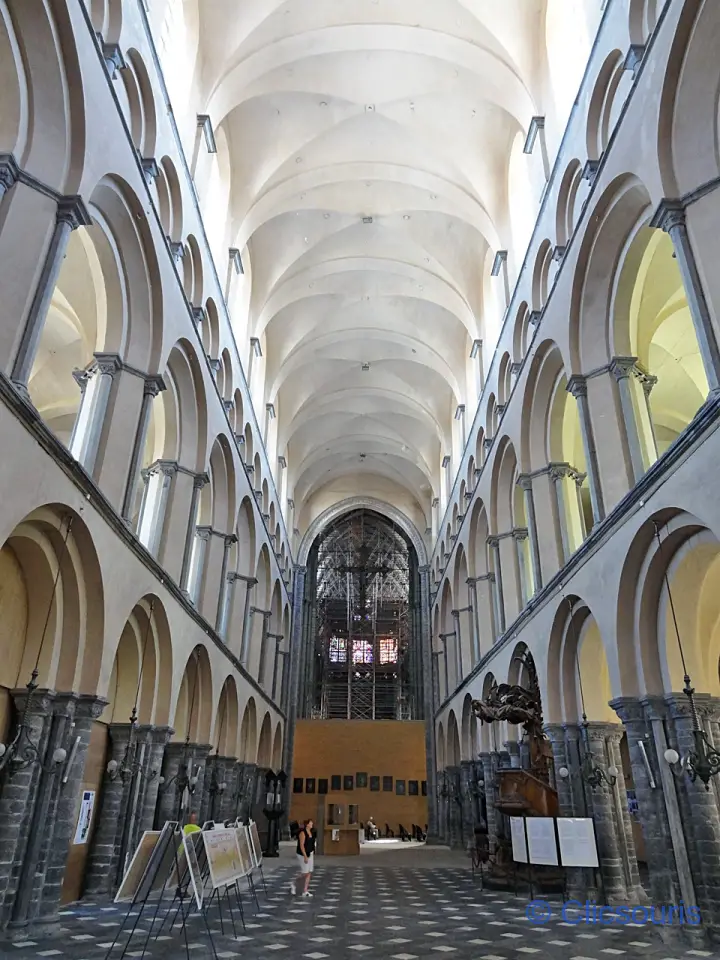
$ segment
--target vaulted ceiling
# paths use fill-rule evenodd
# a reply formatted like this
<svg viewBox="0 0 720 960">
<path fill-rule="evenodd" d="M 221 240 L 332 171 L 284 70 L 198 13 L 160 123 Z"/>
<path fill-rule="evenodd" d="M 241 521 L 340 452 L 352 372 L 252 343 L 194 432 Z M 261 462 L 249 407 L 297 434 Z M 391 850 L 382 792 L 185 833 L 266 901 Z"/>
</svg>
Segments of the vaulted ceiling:
<svg viewBox="0 0 720 960">
<path fill-rule="evenodd" d="M 247 246 L 251 277 L 250 334 L 262 338 L 266 367 L 265 399 L 278 409 L 278 453 L 287 449 L 296 500 L 304 500 L 323 489 L 410 497 L 426 515 L 438 490 L 441 460 L 452 444 L 453 413 L 470 397 L 468 353 L 474 339 L 483 337 L 483 293 L 487 261 L 508 234 L 508 163 L 513 142 L 539 111 L 545 68 L 545 0 L 213 0 L 202 0 L 199 7 L 203 84 L 209 95 L 208 113 L 228 138 L 232 183 L 230 214 L 237 247 Z"/>
</svg>

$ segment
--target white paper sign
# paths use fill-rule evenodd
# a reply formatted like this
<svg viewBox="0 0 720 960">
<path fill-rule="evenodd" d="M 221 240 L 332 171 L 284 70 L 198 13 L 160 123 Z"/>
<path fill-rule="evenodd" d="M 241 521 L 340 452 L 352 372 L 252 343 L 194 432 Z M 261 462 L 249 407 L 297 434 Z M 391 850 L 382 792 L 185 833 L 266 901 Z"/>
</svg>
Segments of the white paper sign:
<svg viewBox="0 0 720 960">
<path fill-rule="evenodd" d="M 558 865 L 558 858 L 554 822 L 554 818 L 544 817 L 528 817 L 525 822 L 527 833 L 529 861 L 531 864 L 544 865 Z"/>
<path fill-rule="evenodd" d="M 510 820 L 512 847 L 512 856 L 514 862 L 523 863 L 528 863 L 528 855 L 524 823 L 524 818 L 511 816 Z"/>
<path fill-rule="evenodd" d="M 84 791 L 82 797 L 74 841 L 75 845 L 87 843 L 93 813 L 95 798 L 95 791 Z"/>
<path fill-rule="evenodd" d="M 593 821 L 588 818 L 577 818 L 559 817 L 557 820 L 561 862 L 563 866 L 574 867 L 599 867 L 599 862 L 595 838 Z"/>
</svg>

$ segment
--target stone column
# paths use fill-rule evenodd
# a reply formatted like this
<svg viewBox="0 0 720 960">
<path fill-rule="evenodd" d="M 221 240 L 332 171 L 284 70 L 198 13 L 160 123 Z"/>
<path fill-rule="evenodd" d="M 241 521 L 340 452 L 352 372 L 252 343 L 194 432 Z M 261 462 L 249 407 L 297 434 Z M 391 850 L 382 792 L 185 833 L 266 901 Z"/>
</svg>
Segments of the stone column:
<svg viewBox="0 0 720 960">
<path fill-rule="evenodd" d="M 143 788 L 141 796 L 142 800 L 138 818 L 138 828 L 140 835 L 147 830 L 153 830 L 160 788 L 160 779 L 165 751 L 171 737 L 174 733 L 173 729 L 167 726 L 154 726 L 150 730 L 143 768 Z"/>
<path fill-rule="evenodd" d="M 119 775 L 111 776 L 106 767 L 102 782 L 92 841 L 89 849 L 85 875 L 85 895 L 102 897 L 109 896 L 117 889 L 124 870 L 124 860 L 129 848 L 129 842 L 123 855 L 122 841 L 133 816 L 131 805 L 131 794 L 136 778 L 124 778 Z M 109 740 L 108 761 L 113 761 L 120 767 L 126 754 L 131 731 L 130 724 L 112 723 L 108 729 Z"/>
<path fill-rule="evenodd" d="M 457 687 L 461 684 L 464 677 L 462 651 L 462 639 L 460 617 L 461 610 L 453 609 L 451 612 L 455 629 L 454 632 L 455 660 L 454 666 L 456 671 L 457 681 Z"/>
<path fill-rule="evenodd" d="M 275 640 L 275 647 L 273 661 L 272 678 L 271 697 L 274 702 L 277 702 L 278 676 L 278 665 L 280 661 L 280 647 L 284 637 L 282 634 L 268 634 L 268 639 Z"/>
<path fill-rule="evenodd" d="M 608 903 L 628 903 L 633 890 L 628 888 L 621 836 L 622 825 L 618 823 L 617 812 L 614 795 L 614 788 L 603 782 L 598 786 L 590 790 L 591 804 L 597 839 L 599 860 L 605 896 Z M 588 739 L 587 748 L 592 759 L 606 771 L 613 761 L 609 759 L 607 746 L 608 738 L 617 735 L 616 725 L 591 722 L 588 726 Z"/>
<path fill-rule="evenodd" d="M 239 817 L 244 779 L 244 770 L 245 764 L 241 761 L 237 761 L 234 766 L 232 772 L 232 791 L 229 798 L 229 805 L 230 811 L 229 816 L 235 818 Z"/>
<path fill-rule="evenodd" d="M 480 633 L 480 616 L 478 606 L 478 590 L 477 588 L 478 578 L 467 578 L 466 582 L 468 587 L 469 605 L 472 610 L 472 668 L 480 660 L 481 656 Z"/>
<path fill-rule="evenodd" d="M 577 401 L 583 447 L 588 473 L 588 478 L 594 523 L 598 524 L 605 516 L 605 510 L 597 452 L 588 401 L 586 380 L 584 376 L 574 375 L 568 380 L 567 389 Z"/>
<path fill-rule="evenodd" d="M 720 814 L 715 784 L 711 783 L 708 790 L 699 778 L 693 783 L 686 775 L 677 780 L 680 817 L 684 830 L 695 891 L 705 926 L 712 930 L 720 933 Z M 670 743 L 682 757 L 694 750 L 692 709 L 685 694 L 670 694 L 664 698 L 674 735 Z M 699 718 L 705 719 L 709 715 L 717 715 L 717 700 L 701 694 L 696 694 L 696 701 Z"/>
<path fill-rule="evenodd" d="M 187 521 L 179 583 L 182 589 L 188 592 L 191 570 L 190 570 L 196 533 L 196 526 L 200 493 L 203 488 L 209 481 L 209 476 L 204 474 L 194 476 L 192 492 Z"/>
<path fill-rule="evenodd" d="M 454 634 L 440 634 L 438 635 L 443 647 L 442 654 L 444 674 L 444 681 L 445 687 L 444 692 L 443 701 L 447 699 L 449 695 L 450 686 L 449 673 L 449 662 L 447 646 L 448 638 Z"/>
<path fill-rule="evenodd" d="M 52 691 L 38 690 L 33 693 L 26 720 L 29 742 L 37 747 L 37 761 L 22 769 L 11 769 L 6 777 L 0 798 L 0 853 L 3 868 L 0 872 L 0 901 L 2 905 L 2 923 L 18 936 L 31 924 L 51 925 L 56 921 L 68 850 L 77 815 L 77 799 L 82 779 L 92 724 L 108 701 L 75 694 L 56 694 Z M 12 691 L 18 715 L 22 716 L 28 698 L 27 689 Z M 53 763 L 53 755 L 60 747 L 67 751 L 66 761 L 59 764 Z"/>
<path fill-rule="evenodd" d="M 532 569 L 535 592 L 539 591 L 543 586 L 542 569 L 540 559 L 540 551 L 537 521 L 531 475 L 520 475 L 516 481 L 523 491 L 530 547 Z"/>
<path fill-rule="evenodd" d="M 232 533 L 224 537 L 222 562 L 221 566 L 219 594 L 218 599 L 215 620 L 215 629 L 222 636 L 224 633 L 224 626 L 226 617 L 227 601 L 227 595 L 229 586 L 227 576 L 230 550 L 233 545 L 237 543 L 238 537 Z"/>
<path fill-rule="evenodd" d="M 682 200 L 663 199 L 650 224 L 667 232 L 672 240 L 700 351 L 709 387 L 710 392 L 720 389 L 720 352 L 710 312 L 687 229 L 685 208 Z"/>
<path fill-rule="evenodd" d="M 258 768 L 256 763 L 245 763 L 243 774 L 243 790 L 240 807 L 241 813 L 241 819 L 246 822 L 252 815 L 255 799 Z"/>
<path fill-rule="evenodd" d="M 253 633 L 255 632 L 254 619 L 256 616 L 262 618 L 262 622 L 260 626 L 260 636 L 257 679 L 259 684 L 264 688 L 266 687 L 267 657 L 268 623 L 272 615 L 272 611 L 268 611 L 255 607 L 251 607 L 250 611 L 253 616 Z"/>
<path fill-rule="evenodd" d="M 162 772 L 162 782 L 159 787 L 156 820 L 156 829 L 161 829 L 165 822 L 178 820 L 181 815 L 182 792 L 177 784 L 184 767 L 189 771 L 194 769 L 193 758 L 194 744 L 178 741 L 174 741 L 167 744 L 164 753 Z"/>
<path fill-rule="evenodd" d="M 627 789 L 622 760 L 620 744 L 625 731 L 619 726 L 610 732 L 606 740 L 609 764 L 617 769 L 616 782 L 612 789 L 615 806 L 616 823 L 623 859 L 627 889 L 631 902 L 647 902 L 647 898 L 641 883 L 635 844 L 627 801 Z"/>
<path fill-rule="evenodd" d="M 153 556 L 158 557 L 166 522 L 167 510 L 173 484 L 179 468 L 177 462 L 160 460 L 140 472 L 144 485 L 137 526 L 137 536 Z"/>
<path fill-rule="evenodd" d="M 498 536 L 491 536 L 486 540 L 493 554 L 494 564 L 496 611 L 498 636 L 502 636 L 505 632 L 506 628 L 505 613 L 505 605 L 501 564 L 500 543 Z"/>
<path fill-rule="evenodd" d="M 575 756 L 571 757 L 567 743 L 565 726 L 561 724 L 548 724 L 544 727 L 552 748 L 556 787 L 558 798 L 559 816 L 564 817 L 586 816 L 586 811 L 577 808 L 570 777 L 561 777 L 558 772 L 562 768 L 572 771 L 575 764 Z M 577 899 L 584 903 L 590 889 L 594 886 L 590 878 L 590 871 L 582 868 L 566 868 L 567 882 L 567 899 Z"/>
<path fill-rule="evenodd" d="M 474 785 L 474 773 L 472 761 L 462 761 L 460 768 L 460 785 L 462 805 L 461 807 L 462 835 L 465 847 L 474 837 L 475 822 L 473 789 Z"/>
<path fill-rule="evenodd" d="M 675 904 L 682 900 L 688 903 L 695 903 L 694 896 L 681 888 L 675 861 L 674 849 L 676 845 L 664 797 L 661 764 L 666 762 L 658 753 L 652 731 L 652 716 L 662 719 L 665 713 L 664 704 L 659 704 L 659 711 L 653 708 L 654 700 L 641 700 L 637 698 L 623 697 L 611 701 L 610 705 L 617 713 L 625 728 L 634 785 L 648 866 L 651 902 L 655 904 Z M 669 785 L 675 796 L 675 785 L 668 767 L 671 781 Z M 679 820 L 674 827 L 682 833 Z M 684 849 L 684 836 L 681 843 Z"/>
<path fill-rule="evenodd" d="M 200 820 L 202 810 L 207 809 L 206 784 L 206 768 L 208 764 L 208 759 L 212 748 L 210 744 L 199 744 L 195 746 L 193 753 L 193 775 L 197 777 L 197 784 L 195 790 L 191 793 L 190 808 L 190 812 L 196 814 Z"/>
<path fill-rule="evenodd" d="M 94 360 L 85 372 L 81 379 L 82 398 L 70 442 L 70 452 L 89 475 L 93 476 L 103 426 L 107 418 L 108 406 L 114 378 L 122 366 L 120 357 L 113 354 L 96 354 Z"/>
<path fill-rule="evenodd" d="M 302 650 L 306 638 L 303 631 L 304 620 L 306 567 L 297 565 L 294 570 L 291 629 L 291 635 L 289 645 L 287 716 L 283 748 L 283 768 L 288 774 L 284 803 L 285 809 L 290 810 L 292 779 L 289 775 L 292 769 L 295 725 L 298 713 L 299 686 L 302 658 Z"/>
<path fill-rule="evenodd" d="M 63 197 L 58 203 L 55 227 L 53 231 L 17 352 L 14 361 L 11 373 L 11 379 L 19 391 L 27 398 L 27 387 L 51 301 L 57 282 L 71 232 L 78 227 L 91 225 L 92 220 L 80 196 Z"/>
<path fill-rule="evenodd" d="M 485 791 L 488 837 L 490 854 L 494 854 L 497 848 L 498 836 L 498 813 L 495 806 L 497 799 L 497 790 L 495 770 L 495 761 L 492 753 L 486 752 L 479 755 L 483 770 L 483 778 Z"/>
<path fill-rule="evenodd" d="M 37 922 L 55 921 L 60 905 L 60 900 L 70 844 L 73 838 L 77 823 L 79 800 L 93 724 L 98 718 L 107 704 L 106 700 L 92 695 L 58 694 L 55 703 L 55 715 L 58 725 L 69 729 L 69 737 L 62 733 L 59 738 L 68 744 L 68 758 L 59 779 L 59 793 L 49 821 L 51 831 L 47 838 L 47 848 L 45 874 L 41 895 L 31 914 Z M 37 829 L 47 832 L 48 824 L 38 819 Z"/>
<path fill-rule="evenodd" d="M 634 484 L 638 482 L 645 472 L 645 466 L 642 455 L 642 451 L 632 391 L 631 378 L 634 374 L 637 358 L 633 357 L 615 357 L 611 362 L 610 371 L 617 382 L 625 431 L 633 473 Z"/>
<path fill-rule="evenodd" d="M 184 591 L 191 602 L 200 610 L 204 599 L 204 589 L 206 582 L 210 582 L 211 578 L 207 576 L 208 561 L 213 533 L 212 528 L 208 526 L 196 526 L 193 542 L 190 565 Z"/>
<path fill-rule="evenodd" d="M 150 375 L 145 378 L 142 403 L 131 456 L 121 510 L 121 515 L 127 524 L 131 523 L 137 492 L 138 484 L 141 479 L 141 466 L 151 417 L 153 400 L 166 386 L 161 376 Z"/>
</svg>

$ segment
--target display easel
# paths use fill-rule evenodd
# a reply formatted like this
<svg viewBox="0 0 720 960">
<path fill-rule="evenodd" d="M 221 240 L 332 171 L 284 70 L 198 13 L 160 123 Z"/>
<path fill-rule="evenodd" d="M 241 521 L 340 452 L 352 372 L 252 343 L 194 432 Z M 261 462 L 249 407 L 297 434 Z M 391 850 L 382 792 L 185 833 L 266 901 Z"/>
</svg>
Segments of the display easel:
<svg viewBox="0 0 720 960">
<path fill-rule="evenodd" d="M 141 960 L 145 956 L 170 880 L 176 876 L 178 880 L 177 889 L 181 890 L 183 877 L 189 868 L 181 866 L 180 850 L 182 837 L 176 821 L 168 821 L 163 827 L 153 844 L 142 873 L 138 867 L 144 856 L 143 850 L 150 845 L 145 834 L 143 835 L 118 892 L 116 902 L 130 901 L 127 911 L 105 956 L 109 960 L 134 910 L 137 910 L 127 941 L 122 947 L 118 960 L 126 956 L 129 946 L 136 946 L 133 938 L 146 909 L 155 906 L 151 922 L 139 956 Z M 181 925 L 187 960 L 190 960 L 190 948 L 188 940 L 186 922 L 187 913 L 180 909 Z M 217 954 L 206 916 L 205 923 L 213 954 L 217 960 Z M 187 894 L 188 883 L 184 889 Z M 173 907 L 170 903 L 168 911 Z"/>
</svg>

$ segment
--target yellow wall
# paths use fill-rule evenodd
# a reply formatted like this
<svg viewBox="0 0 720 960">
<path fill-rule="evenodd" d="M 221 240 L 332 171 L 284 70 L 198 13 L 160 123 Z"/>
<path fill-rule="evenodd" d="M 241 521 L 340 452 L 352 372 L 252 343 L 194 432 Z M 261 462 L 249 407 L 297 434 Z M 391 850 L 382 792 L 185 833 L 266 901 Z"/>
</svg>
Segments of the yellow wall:
<svg viewBox="0 0 720 960">
<path fill-rule="evenodd" d="M 371 816 L 383 831 L 386 821 L 396 833 L 401 822 L 408 831 L 414 822 L 424 827 L 427 822 L 427 798 L 421 795 L 421 784 L 427 777 L 425 742 L 425 723 L 421 721 L 301 720 L 296 725 L 292 778 L 315 778 L 316 782 L 325 777 L 331 790 L 331 775 L 352 775 L 354 779 L 358 772 L 368 773 L 368 787 L 344 792 L 348 803 L 359 804 L 359 821 L 364 822 Z M 317 794 L 303 794 L 292 793 L 290 819 L 300 820 L 316 816 L 319 801 L 324 799 Z M 369 776 L 380 776 L 381 792 L 370 792 Z M 393 793 L 382 791 L 382 776 L 393 776 Z M 408 780 L 418 780 L 419 796 L 407 795 Z M 396 796 L 395 781 L 405 779 L 406 796 Z"/>
</svg>

